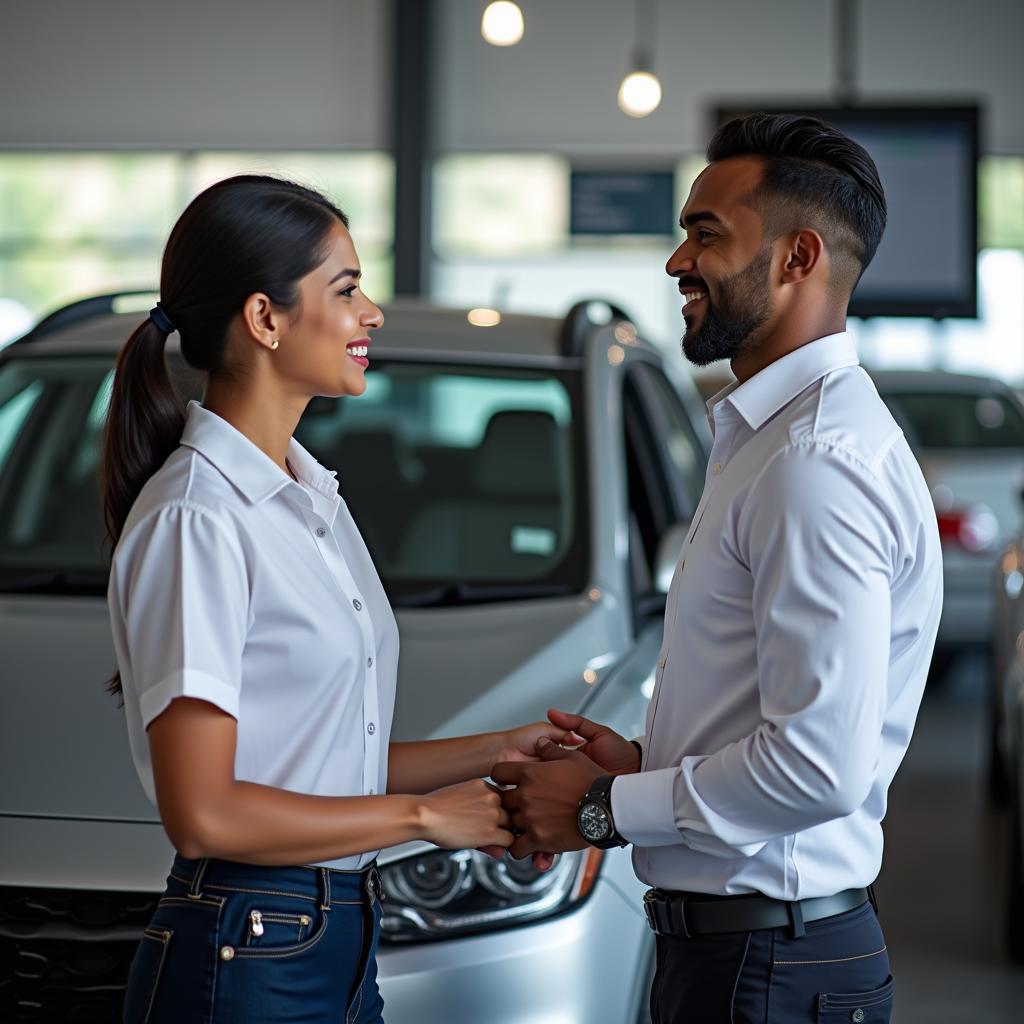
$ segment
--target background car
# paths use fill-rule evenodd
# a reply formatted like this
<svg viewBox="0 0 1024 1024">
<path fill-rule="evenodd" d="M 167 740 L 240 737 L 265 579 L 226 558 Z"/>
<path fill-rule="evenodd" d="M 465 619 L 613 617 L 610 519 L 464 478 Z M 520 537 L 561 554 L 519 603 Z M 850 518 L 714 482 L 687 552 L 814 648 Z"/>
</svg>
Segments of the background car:
<svg viewBox="0 0 1024 1024">
<path fill-rule="evenodd" d="M 660 642 L 665 591 L 703 483 L 710 438 L 702 404 L 692 385 L 640 338 L 622 312 L 600 303 L 580 303 L 563 319 L 503 315 L 495 326 L 475 326 L 468 313 L 395 302 L 373 341 L 367 391 L 359 400 L 313 400 L 296 434 L 339 478 L 341 490 L 367 540 L 398 617 L 402 643 L 395 739 L 486 731 L 540 718 L 551 705 L 587 713 L 629 736 L 641 733 Z M 102 685 L 116 667 L 105 602 L 106 568 L 96 481 L 98 452 L 116 353 L 143 314 L 112 312 L 122 298 L 106 296 L 64 309 L 0 355 L 0 647 L 4 652 L 4 712 L 0 719 L 0 815 L 0 1019 L 115 1020 L 133 948 L 162 888 L 172 851 L 133 770 L 122 714 Z M 528 862 L 492 862 L 476 853 L 409 844 L 381 857 L 387 899 L 379 959 L 381 988 L 393 1023 L 643 1020 L 654 948 L 627 850 L 570 854 L 542 876 Z M 184 394 L 199 394 L 200 380 L 184 367 L 171 340 L 168 359 Z"/>
<path fill-rule="evenodd" d="M 1018 529 L 1021 519 L 1020 489 L 1024 479 L 1024 404 L 1009 386 L 993 378 L 933 371 L 870 371 L 880 394 L 903 429 L 919 461 L 934 500 L 943 547 L 944 579 L 944 604 L 938 639 L 940 655 L 950 656 L 966 646 L 982 647 L 988 644 L 992 627 L 991 575 L 1002 548 Z"/>
</svg>

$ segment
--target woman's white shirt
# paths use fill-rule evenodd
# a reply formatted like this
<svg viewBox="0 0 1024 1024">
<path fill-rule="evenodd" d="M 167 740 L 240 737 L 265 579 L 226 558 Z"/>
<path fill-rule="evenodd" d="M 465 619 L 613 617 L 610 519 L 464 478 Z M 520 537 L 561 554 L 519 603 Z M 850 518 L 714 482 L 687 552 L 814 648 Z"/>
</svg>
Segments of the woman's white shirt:
<svg viewBox="0 0 1024 1024">
<path fill-rule="evenodd" d="M 336 479 L 292 439 L 287 458 L 301 486 L 224 419 L 192 402 L 180 446 L 146 484 L 131 511 L 113 557 L 108 597 L 133 759 L 146 793 L 155 804 L 155 790 L 146 728 L 178 696 L 208 701 L 237 719 L 236 778 L 300 793 L 328 796 L 385 794 L 399 650 L 397 625 L 371 557 L 339 493 Z M 321 863 L 331 867 L 356 870 L 371 862 L 378 851 Z"/>
</svg>

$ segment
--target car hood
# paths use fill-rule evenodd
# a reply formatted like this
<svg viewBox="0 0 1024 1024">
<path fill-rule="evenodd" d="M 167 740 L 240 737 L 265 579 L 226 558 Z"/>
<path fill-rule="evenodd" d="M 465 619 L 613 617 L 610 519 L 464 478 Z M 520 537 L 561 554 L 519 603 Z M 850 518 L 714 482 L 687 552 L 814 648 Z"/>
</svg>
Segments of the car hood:
<svg viewBox="0 0 1024 1024">
<path fill-rule="evenodd" d="M 132 763 L 123 714 L 115 700 L 104 693 L 104 682 L 117 667 L 105 603 L 101 598 L 0 596 L 0 649 L 3 653 L 0 728 L 0 816 L 157 823 L 157 812 L 145 796 Z M 492 730 L 539 718 L 548 706 L 579 707 L 591 689 L 582 681 L 584 668 L 606 665 L 625 650 L 624 613 L 606 591 L 597 602 L 576 598 L 481 605 L 456 608 L 403 610 L 398 613 L 401 647 L 398 696 L 393 734 L 394 739 L 424 738 Z"/>
</svg>

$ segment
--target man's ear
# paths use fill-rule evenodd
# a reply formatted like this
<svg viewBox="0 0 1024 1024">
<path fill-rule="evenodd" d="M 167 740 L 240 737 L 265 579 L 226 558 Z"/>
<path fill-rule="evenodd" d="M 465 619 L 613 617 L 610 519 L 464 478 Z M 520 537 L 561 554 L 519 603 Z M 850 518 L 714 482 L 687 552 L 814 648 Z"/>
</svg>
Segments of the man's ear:
<svg viewBox="0 0 1024 1024">
<path fill-rule="evenodd" d="M 822 238 L 819 233 L 811 229 L 802 229 L 786 237 L 787 247 L 784 254 L 784 261 L 782 269 L 782 283 L 799 283 L 827 265 L 827 256 Z"/>
</svg>

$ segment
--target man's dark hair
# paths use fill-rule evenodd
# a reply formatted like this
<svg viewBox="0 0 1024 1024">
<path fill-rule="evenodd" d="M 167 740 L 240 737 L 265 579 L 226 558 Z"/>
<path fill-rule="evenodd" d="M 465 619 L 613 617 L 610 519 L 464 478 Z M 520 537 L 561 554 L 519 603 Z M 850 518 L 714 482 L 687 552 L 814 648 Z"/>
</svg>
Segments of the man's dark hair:
<svg viewBox="0 0 1024 1024">
<path fill-rule="evenodd" d="M 821 235 L 830 253 L 833 288 L 848 298 L 873 257 L 883 233 L 887 214 L 885 195 L 874 161 L 864 148 L 833 127 L 816 118 L 796 115 L 758 113 L 732 120 L 719 129 L 708 145 L 707 160 L 712 163 L 739 156 L 760 156 L 766 161 L 762 180 L 751 198 L 762 214 L 767 235 L 772 238 L 803 227 L 813 228 Z"/>
</svg>

